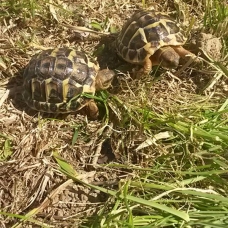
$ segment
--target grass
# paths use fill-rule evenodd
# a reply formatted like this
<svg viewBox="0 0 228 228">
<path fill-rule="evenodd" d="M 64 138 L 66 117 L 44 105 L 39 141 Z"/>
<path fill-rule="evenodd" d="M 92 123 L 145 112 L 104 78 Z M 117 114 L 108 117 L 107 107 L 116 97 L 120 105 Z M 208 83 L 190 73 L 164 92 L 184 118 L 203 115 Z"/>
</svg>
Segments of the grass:
<svg viewBox="0 0 228 228">
<path fill-rule="evenodd" d="M 205 1 L 197 6 L 194 1 L 179 1 L 179 7 L 187 11 L 184 15 L 194 12 L 196 22 L 189 32 L 202 29 L 221 38 L 223 47 L 220 59 L 206 58 L 203 65 L 192 64 L 177 77 L 174 71 L 158 69 L 152 72 L 152 76 L 138 80 L 132 80 L 122 66 L 126 64 L 105 51 L 106 43 L 99 43 L 108 35 L 89 34 L 63 27 L 62 24 L 84 27 L 104 33 L 120 30 L 123 22 L 139 7 L 147 7 L 148 1 L 118 1 L 114 3 L 108 0 L 104 1 L 65 2 L 60 5 L 54 1 L 24 1 L 1 1 L 0 6 L 0 40 L 0 169 L 1 182 L 0 201 L 0 227 L 25 227 L 29 225 L 41 227 L 165 227 L 227 227 L 228 213 L 228 187 L 227 183 L 228 163 L 227 157 L 228 141 L 227 57 L 228 47 L 226 26 L 228 11 L 225 1 Z M 94 121 L 89 120 L 83 115 L 70 115 L 65 118 L 44 115 L 28 110 L 20 95 L 23 68 L 32 56 L 41 50 L 57 46 L 70 46 L 86 52 L 90 58 L 95 59 L 94 52 L 101 66 L 108 67 L 119 71 L 117 89 L 97 93 L 94 98 L 100 107 L 101 118 Z M 157 5 L 158 9 L 175 12 L 176 5 L 160 0 Z"/>
<path fill-rule="evenodd" d="M 225 1 L 220 1 L 216 0 L 216 1 L 207 0 L 206 2 L 205 0 L 206 8 L 205 6 L 206 10 L 204 17 L 204 25 L 206 26 L 214 32 L 223 36 L 227 42 L 227 33 L 225 27 L 225 26 L 227 22 L 228 12 L 228 7 Z"/>
</svg>

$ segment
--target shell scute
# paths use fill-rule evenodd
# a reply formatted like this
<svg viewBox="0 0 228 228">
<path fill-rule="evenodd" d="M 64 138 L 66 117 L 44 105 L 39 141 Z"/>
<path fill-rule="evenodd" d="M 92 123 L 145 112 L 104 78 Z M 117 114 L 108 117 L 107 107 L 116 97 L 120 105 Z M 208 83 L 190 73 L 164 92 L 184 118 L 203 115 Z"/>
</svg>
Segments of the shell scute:
<svg viewBox="0 0 228 228">
<path fill-rule="evenodd" d="M 23 96 L 25 101 L 30 107 L 39 111 L 57 113 L 65 113 L 75 111 L 80 108 L 80 103 L 78 99 L 72 99 L 75 97 L 81 98 L 81 93 L 89 93 L 93 95 L 95 92 L 95 79 L 98 71 L 95 69 L 94 64 L 90 63 L 87 57 L 83 52 L 79 52 L 69 48 L 58 48 L 54 49 L 46 50 L 35 56 L 31 59 L 24 72 L 24 79 L 23 88 L 24 86 Z"/>
<path fill-rule="evenodd" d="M 155 10 L 147 10 L 149 11 L 140 10 L 132 15 L 132 16 L 124 25 L 122 30 L 119 35 L 117 39 L 116 44 L 117 53 L 125 60 L 132 63 L 143 63 L 146 58 L 152 55 L 160 48 L 164 46 L 174 46 L 183 45 L 186 41 L 186 39 L 182 33 L 182 31 L 174 20 L 164 13 L 153 11 Z"/>
</svg>

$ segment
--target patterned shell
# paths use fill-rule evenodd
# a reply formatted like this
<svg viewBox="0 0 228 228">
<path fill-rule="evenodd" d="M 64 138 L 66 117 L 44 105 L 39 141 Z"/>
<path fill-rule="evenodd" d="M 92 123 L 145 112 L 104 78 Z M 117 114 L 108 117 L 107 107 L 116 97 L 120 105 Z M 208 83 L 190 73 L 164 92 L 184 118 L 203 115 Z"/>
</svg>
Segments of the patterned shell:
<svg viewBox="0 0 228 228">
<path fill-rule="evenodd" d="M 140 63 L 144 62 L 145 58 L 154 54 L 160 47 L 172 45 L 174 46 L 183 45 L 186 41 L 186 40 L 176 22 L 172 19 L 165 13 L 157 12 L 153 10 L 146 11 L 140 10 L 133 14 L 132 16 L 125 24 L 117 39 L 116 47 L 119 55 L 125 60 L 132 63 Z"/>
<path fill-rule="evenodd" d="M 90 62 L 84 53 L 68 48 L 59 48 L 55 49 L 46 50 L 37 55 L 33 56 L 26 68 L 24 72 L 23 97 L 28 106 L 36 110 L 51 113 L 66 113 L 79 110 L 83 102 L 83 98 L 82 93 L 88 93 L 93 95 L 95 92 L 95 79 L 97 72 L 94 64 Z"/>
</svg>

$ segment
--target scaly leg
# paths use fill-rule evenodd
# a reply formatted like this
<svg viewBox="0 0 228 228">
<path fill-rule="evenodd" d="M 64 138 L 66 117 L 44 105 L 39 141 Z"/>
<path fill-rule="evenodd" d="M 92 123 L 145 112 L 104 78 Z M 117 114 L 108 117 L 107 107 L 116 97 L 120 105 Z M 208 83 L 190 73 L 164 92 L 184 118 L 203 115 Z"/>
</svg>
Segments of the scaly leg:
<svg viewBox="0 0 228 228">
<path fill-rule="evenodd" d="M 180 57 L 185 58 L 189 58 L 195 61 L 197 61 L 197 56 L 184 48 L 181 46 L 172 46 L 172 47 L 175 51 L 175 52 L 179 54 Z"/>
<path fill-rule="evenodd" d="M 150 57 L 146 58 L 143 64 L 143 68 L 142 68 L 139 70 L 133 70 L 133 78 L 135 79 L 139 79 L 144 76 L 147 76 L 150 72 L 152 68 L 152 62 L 150 58 L 148 58 Z"/>
<path fill-rule="evenodd" d="M 149 74 L 152 68 L 152 62 L 150 58 L 148 56 L 145 60 L 144 64 L 143 69 L 144 74 Z"/>
<path fill-rule="evenodd" d="M 86 106 L 87 115 L 93 120 L 97 119 L 99 114 L 99 110 L 94 100 L 92 100 L 88 102 Z"/>
</svg>

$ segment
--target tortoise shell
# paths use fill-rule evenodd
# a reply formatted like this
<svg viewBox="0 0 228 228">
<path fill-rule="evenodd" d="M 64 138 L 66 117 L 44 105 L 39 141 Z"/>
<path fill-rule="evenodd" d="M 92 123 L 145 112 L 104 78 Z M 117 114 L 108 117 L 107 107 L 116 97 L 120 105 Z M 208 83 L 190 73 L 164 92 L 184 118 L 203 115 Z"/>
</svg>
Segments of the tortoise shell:
<svg viewBox="0 0 228 228">
<path fill-rule="evenodd" d="M 51 113 L 66 113 L 79 110 L 84 101 L 82 94 L 87 93 L 94 95 L 95 91 L 95 80 L 97 73 L 96 66 L 88 60 L 87 56 L 83 53 L 69 48 L 57 48 L 43 51 L 39 54 L 32 57 L 25 69 L 23 77 L 24 81 L 23 86 L 23 97 L 28 106 L 36 110 Z"/>
<path fill-rule="evenodd" d="M 177 25 L 176 21 L 171 18 L 165 13 L 157 12 L 154 10 L 145 11 L 141 10 L 133 14 L 131 18 L 124 24 L 123 28 L 118 37 L 116 42 L 116 46 L 118 54 L 126 61 L 133 63 L 143 63 L 146 58 L 151 56 L 160 48 L 166 46 L 176 46 L 183 45 L 186 41 L 186 39 L 182 33 L 181 29 Z"/>
</svg>

